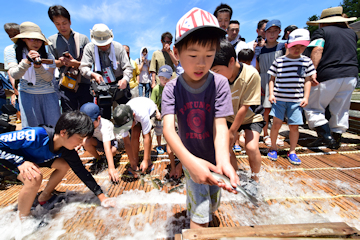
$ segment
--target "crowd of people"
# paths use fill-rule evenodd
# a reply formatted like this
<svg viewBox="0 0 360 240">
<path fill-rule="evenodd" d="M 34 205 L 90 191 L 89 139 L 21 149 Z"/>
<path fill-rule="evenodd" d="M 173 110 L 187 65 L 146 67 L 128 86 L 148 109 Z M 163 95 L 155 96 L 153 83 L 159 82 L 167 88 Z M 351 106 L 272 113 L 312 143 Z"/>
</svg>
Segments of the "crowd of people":
<svg viewBox="0 0 360 240">
<path fill-rule="evenodd" d="M 18 99 L 21 116 L 22 130 L 0 134 L 0 169 L 15 173 L 24 184 L 19 195 L 19 212 L 22 217 L 30 215 L 30 209 L 36 202 L 42 206 L 50 205 L 53 198 L 52 192 L 70 167 L 75 173 L 99 198 L 103 206 L 109 207 L 114 205 L 82 164 L 76 150 L 81 145 L 98 161 L 107 161 L 109 177 L 113 182 L 119 182 L 119 174 L 115 168 L 114 157 L 118 148 L 118 139 L 122 138 L 130 164 L 127 174 L 138 178 L 139 172 L 150 172 L 153 168 L 150 156 L 152 145 L 151 129 L 153 128 L 157 139 L 156 151 L 160 154 L 167 152 L 171 162 L 170 176 L 178 178 L 184 173 L 186 181 L 187 205 L 191 228 L 207 227 L 220 202 L 220 188 L 236 193 L 234 189 L 239 183 L 250 195 L 257 196 L 260 184 L 261 155 L 259 149 L 260 134 L 269 147 L 268 158 L 276 162 L 278 145 L 283 147 L 284 143 L 277 135 L 284 121 L 288 123 L 290 146 L 288 161 L 293 164 L 302 163 L 295 151 L 299 136 L 298 126 L 303 124 L 303 108 L 310 128 L 316 130 L 318 137 L 310 146 L 325 145 L 332 149 L 340 148 L 342 133 L 348 129 L 348 115 L 351 94 L 358 82 L 358 66 L 356 49 L 357 35 L 346 23 L 355 19 L 342 17 L 342 6 L 323 10 L 320 20 L 307 22 L 308 25 L 320 25 L 310 38 L 310 31 L 291 25 L 285 28 L 283 39 L 287 42 L 278 42 L 282 28 L 280 19 L 260 20 L 256 30 L 258 37 L 254 40 L 246 43 L 239 33 L 240 22 L 232 18 L 233 10 L 228 4 L 220 4 L 213 14 L 198 8 L 193 8 L 178 21 L 172 50 L 173 35 L 168 31 L 161 35 L 162 49 L 154 52 L 150 60 L 147 46 L 142 47 L 136 60 L 130 59 L 130 46 L 114 41 L 113 32 L 104 24 L 95 24 L 90 32 L 90 42 L 87 36 L 71 29 L 70 13 L 61 5 L 50 6 L 47 14 L 59 32 L 47 38 L 43 35 L 39 26 L 31 22 L 5 24 L 4 28 L 14 44 L 5 48 L 5 62 L 9 80 Z M 234 151 L 240 151 L 239 135 L 248 156 L 252 176 L 246 181 L 240 181 L 240 172 Z M 37 194 L 42 178 L 40 167 L 55 168 L 44 191 Z M 227 175 L 232 186 L 217 181 L 211 172 Z M 144 157 L 139 165 L 139 142 L 142 133 Z M 329 120 L 324 116 L 327 106 L 331 116 Z M 162 134 L 167 141 L 166 148 L 162 143 Z M 181 162 L 176 165 L 174 153 Z M 269 132 L 270 116 L 272 117 L 272 126 Z M 59 72 L 58 76 L 53 75 L 56 68 Z M 99 155 L 98 150 L 105 152 L 104 156 Z"/>
</svg>

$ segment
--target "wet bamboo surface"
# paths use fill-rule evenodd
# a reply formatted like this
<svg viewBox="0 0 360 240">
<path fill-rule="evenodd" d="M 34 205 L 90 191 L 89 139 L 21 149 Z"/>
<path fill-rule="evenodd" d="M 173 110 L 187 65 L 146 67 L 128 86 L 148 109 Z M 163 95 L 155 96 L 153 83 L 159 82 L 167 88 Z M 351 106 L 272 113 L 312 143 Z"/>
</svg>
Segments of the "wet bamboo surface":
<svg viewBox="0 0 360 240">
<path fill-rule="evenodd" d="M 292 197 L 281 196 L 272 198 L 262 199 L 261 204 L 272 205 L 278 203 L 285 205 L 300 203 L 305 204 L 310 212 L 323 213 L 323 203 L 338 207 L 340 214 L 347 219 L 360 221 L 360 212 L 358 208 L 360 201 L 360 146 L 357 140 L 346 144 L 337 150 L 331 150 L 325 147 L 310 149 L 302 147 L 311 140 L 304 139 L 298 142 L 303 144 L 298 146 L 297 152 L 302 161 L 300 166 L 291 165 L 285 156 L 288 143 L 279 152 L 280 156 L 276 162 L 271 161 L 266 158 L 267 147 L 261 142 L 260 149 L 262 156 L 262 170 L 270 174 L 279 174 L 291 178 L 302 178 L 301 183 L 308 188 L 327 193 L 326 197 L 313 198 L 304 196 Z M 130 225 L 134 224 L 136 228 L 142 229 L 147 223 L 152 224 L 160 219 L 165 220 L 170 216 L 178 219 L 186 216 L 186 204 L 173 204 L 171 213 L 162 211 L 160 204 L 144 202 L 127 206 L 118 213 L 123 222 L 110 227 L 95 213 L 98 206 L 89 204 L 84 207 L 78 207 L 75 217 L 67 220 L 62 228 L 67 232 L 58 238 L 63 239 L 79 238 L 73 234 L 81 232 L 91 232 L 97 239 L 101 239 L 115 229 L 117 237 L 128 236 Z M 138 189 L 148 193 L 155 188 L 150 181 L 141 186 L 140 180 L 128 182 L 122 180 L 116 185 L 109 183 L 107 172 L 105 169 L 103 174 L 93 175 L 100 186 L 106 186 L 106 192 L 111 197 L 116 197 L 123 194 L 127 194 L 127 191 Z M 255 211 L 250 203 L 239 204 L 233 201 L 221 202 L 220 208 L 215 212 L 213 219 L 210 223 L 210 227 L 230 227 L 243 226 L 232 213 L 232 209 L 247 206 L 251 211 Z M 81 195 L 90 191 L 70 169 L 59 185 L 56 190 L 61 192 L 73 191 Z M 150 174 L 162 180 L 166 172 L 166 168 L 169 163 L 167 155 L 157 155 L 153 148 L 152 153 L 152 160 L 155 168 Z M 11 204 L 15 205 L 21 185 L 8 185 L 5 190 L 0 190 L 0 206 L 5 207 Z M 116 155 L 119 160 L 117 170 L 120 175 L 125 174 L 128 158 L 123 150 Z M 236 153 L 239 167 L 246 168 L 249 164 L 246 152 Z M 86 152 L 80 156 L 83 162 L 88 169 L 92 166 L 91 156 Z M 47 168 L 42 168 L 44 179 L 40 190 L 44 189 L 52 170 Z M 352 186 L 350 191 L 339 188 L 334 182 L 338 180 L 348 183 Z M 135 223 L 130 223 L 130 219 L 137 215 L 142 216 L 136 219 Z M 173 187 L 165 187 L 160 190 L 166 193 Z M 181 220 L 175 224 L 186 224 Z"/>
</svg>

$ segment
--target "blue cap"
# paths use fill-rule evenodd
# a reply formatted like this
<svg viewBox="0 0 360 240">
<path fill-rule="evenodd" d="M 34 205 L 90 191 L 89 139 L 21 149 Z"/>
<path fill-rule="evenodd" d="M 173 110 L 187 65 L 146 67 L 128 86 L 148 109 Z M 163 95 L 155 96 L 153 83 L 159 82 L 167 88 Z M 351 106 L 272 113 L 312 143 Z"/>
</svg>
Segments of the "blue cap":
<svg viewBox="0 0 360 240">
<path fill-rule="evenodd" d="M 272 20 L 267 23 L 264 31 L 266 31 L 271 27 L 275 26 L 280 28 L 281 30 L 281 24 L 280 20 L 274 19 Z"/>
<path fill-rule="evenodd" d="M 94 103 L 90 102 L 88 102 L 81 106 L 80 111 L 81 112 L 82 112 L 89 116 L 93 122 L 94 121 L 97 120 L 98 116 L 100 116 L 100 110 L 99 106 Z"/>
<path fill-rule="evenodd" d="M 171 67 L 169 65 L 165 65 L 161 67 L 160 68 L 158 72 L 158 76 L 162 76 L 168 79 L 170 79 L 172 76 L 173 71 Z"/>
</svg>

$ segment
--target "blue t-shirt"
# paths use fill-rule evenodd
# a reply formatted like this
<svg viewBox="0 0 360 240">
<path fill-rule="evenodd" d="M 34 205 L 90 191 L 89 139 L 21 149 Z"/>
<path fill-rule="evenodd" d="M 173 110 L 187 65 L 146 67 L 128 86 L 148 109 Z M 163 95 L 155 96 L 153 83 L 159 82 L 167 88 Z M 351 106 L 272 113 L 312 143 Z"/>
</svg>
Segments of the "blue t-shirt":
<svg viewBox="0 0 360 240">
<path fill-rule="evenodd" d="M 162 98 L 162 116 L 169 114 L 176 114 L 178 121 L 178 133 L 182 142 L 187 149 L 194 155 L 210 162 L 216 165 L 215 158 L 214 135 L 213 129 L 214 125 L 214 118 L 226 117 L 234 114 L 233 112 L 230 88 L 227 80 L 224 76 L 214 73 L 209 73 L 206 82 L 198 89 L 191 88 L 183 79 L 182 75 L 166 84 L 163 91 Z"/>
</svg>

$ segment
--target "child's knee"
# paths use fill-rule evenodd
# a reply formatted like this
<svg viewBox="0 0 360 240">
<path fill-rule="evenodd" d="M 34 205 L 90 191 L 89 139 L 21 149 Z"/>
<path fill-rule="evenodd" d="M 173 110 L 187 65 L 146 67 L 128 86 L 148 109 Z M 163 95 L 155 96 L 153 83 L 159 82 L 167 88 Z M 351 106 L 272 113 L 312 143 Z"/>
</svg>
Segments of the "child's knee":
<svg viewBox="0 0 360 240">
<path fill-rule="evenodd" d="M 272 128 L 275 127 L 273 128 L 280 129 L 282 125 L 282 120 L 279 119 L 275 117 L 274 116 L 273 120 Z"/>
<path fill-rule="evenodd" d="M 298 130 L 298 125 L 289 125 L 289 127 L 290 131 L 294 131 L 297 132 Z"/>
<path fill-rule="evenodd" d="M 32 189 L 37 191 L 40 187 L 42 183 L 43 178 L 41 174 L 35 173 L 35 179 L 33 176 L 31 180 L 30 180 L 27 178 L 23 181 L 24 185 L 25 188 Z"/>
</svg>

